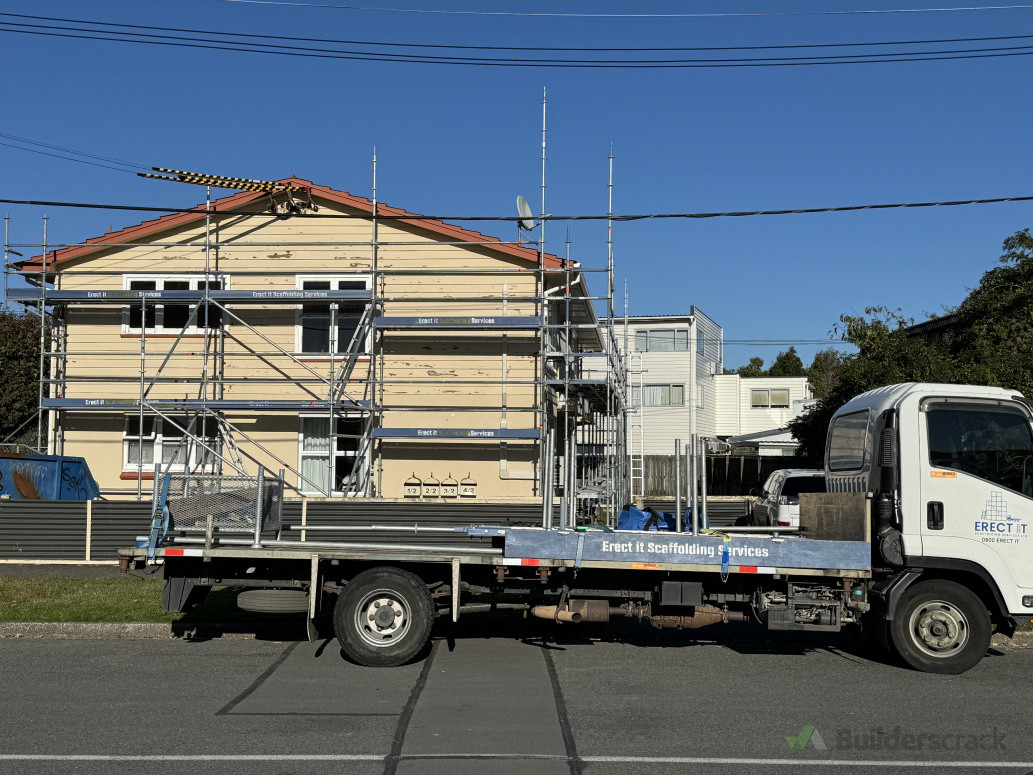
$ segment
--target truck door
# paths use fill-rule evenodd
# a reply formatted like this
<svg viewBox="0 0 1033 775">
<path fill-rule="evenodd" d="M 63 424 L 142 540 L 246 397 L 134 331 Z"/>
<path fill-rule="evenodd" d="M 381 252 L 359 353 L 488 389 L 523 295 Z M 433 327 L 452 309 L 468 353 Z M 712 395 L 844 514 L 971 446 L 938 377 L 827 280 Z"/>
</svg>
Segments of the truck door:
<svg viewBox="0 0 1033 775">
<path fill-rule="evenodd" d="M 1017 402 L 934 398 L 923 401 L 919 414 L 920 434 L 921 530 L 924 556 L 962 559 L 978 563 L 994 577 L 1011 611 L 1022 611 L 1021 596 L 1033 592 L 1033 434 L 1029 409 Z"/>
</svg>

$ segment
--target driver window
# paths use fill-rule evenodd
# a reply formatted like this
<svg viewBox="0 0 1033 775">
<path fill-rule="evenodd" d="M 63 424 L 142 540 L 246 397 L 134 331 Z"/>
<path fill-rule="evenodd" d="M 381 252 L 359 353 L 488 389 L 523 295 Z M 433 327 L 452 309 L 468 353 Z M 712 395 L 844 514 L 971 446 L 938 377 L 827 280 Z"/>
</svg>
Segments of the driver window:
<svg viewBox="0 0 1033 775">
<path fill-rule="evenodd" d="M 930 465 L 968 473 L 1029 497 L 1033 497 L 1033 434 L 1026 416 L 1019 409 L 996 405 L 962 404 L 954 405 L 936 404 L 928 407 L 926 414 L 930 461 Z"/>
</svg>

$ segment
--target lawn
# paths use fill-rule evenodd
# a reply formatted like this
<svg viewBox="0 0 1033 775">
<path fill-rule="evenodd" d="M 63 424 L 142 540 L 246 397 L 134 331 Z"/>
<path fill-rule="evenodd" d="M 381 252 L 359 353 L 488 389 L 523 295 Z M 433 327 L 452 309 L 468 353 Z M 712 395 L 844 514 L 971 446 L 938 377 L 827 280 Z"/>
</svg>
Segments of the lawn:
<svg viewBox="0 0 1033 775">
<path fill-rule="evenodd" d="M 161 606 L 162 584 L 161 579 L 119 578 L 29 578 L 0 576 L 0 621 L 77 622 L 173 622 L 183 615 L 164 613 Z"/>
<path fill-rule="evenodd" d="M 162 580 L 158 578 L 140 578 L 129 576 L 118 578 L 5 577 L 0 574 L 0 622 L 173 622 L 177 621 L 233 623 L 277 620 L 277 615 L 259 615 L 240 610 L 235 604 L 238 588 L 222 587 L 213 589 L 203 604 L 197 606 L 187 613 L 166 613 L 162 611 Z"/>
</svg>

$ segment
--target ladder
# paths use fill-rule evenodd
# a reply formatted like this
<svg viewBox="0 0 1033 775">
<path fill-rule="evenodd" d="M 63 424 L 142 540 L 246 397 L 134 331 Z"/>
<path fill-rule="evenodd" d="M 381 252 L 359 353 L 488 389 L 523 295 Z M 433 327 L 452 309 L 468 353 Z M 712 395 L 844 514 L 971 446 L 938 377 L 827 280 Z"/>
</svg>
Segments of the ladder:
<svg viewBox="0 0 1033 775">
<path fill-rule="evenodd" d="M 639 405 L 629 404 L 627 409 L 628 425 L 629 484 L 630 486 L 629 499 L 633 501 L 636 496 L 644 495 L 645 485 L 644 456 L 645 443 L 643 402 L 643 376 L 645 371 L 642 367 L 642 357 L 640 353 L 635 353 L 631 358 L 631 367 L 628 372 L 630 384 L 632 377 L 637 377 Z"/>
</svg>

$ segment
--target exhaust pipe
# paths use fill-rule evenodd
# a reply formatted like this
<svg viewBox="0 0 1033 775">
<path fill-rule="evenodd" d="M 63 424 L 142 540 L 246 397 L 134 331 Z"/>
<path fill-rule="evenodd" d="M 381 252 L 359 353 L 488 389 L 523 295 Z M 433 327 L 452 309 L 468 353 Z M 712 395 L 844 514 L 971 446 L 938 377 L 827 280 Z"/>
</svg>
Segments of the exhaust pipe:
<svg viewBox="0 0 1033 775">
<path fill-rule="evenodd" d="M 581 621 L 582 619 L 580 614 L 565 608 L 561 609 L 555 605 L 550 606 L 540 605 L 531 608 L 531 614 L 537 618 L 548 619 L 561 622 L 569 622 L 576 623 Z"/>
<path fill-rule="evenodd" d="M 696 629 L 719 623 L 726 623 L 730 621 L 743 621 L 747 618 L 743 612 L 729 611 L 708 605 L 702 605 L 694 607 L 694 613 L 690 616 L 680 616 L 660 615 L 650 617 L 650 621 L 653 626 L 659 628 Z"/>
<path fill-rule="evenodd" d="M 607 600 L 571 600 L 562 608 L 556 605 L 549 606 L 545 605 L 532 607 L 531 614 L 535 617 L 557 621 L 577 623 L 583 621 L 604 623 L 609 621 L 611 609 Z"/>
</svg>

